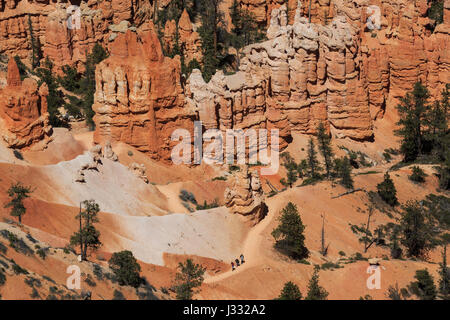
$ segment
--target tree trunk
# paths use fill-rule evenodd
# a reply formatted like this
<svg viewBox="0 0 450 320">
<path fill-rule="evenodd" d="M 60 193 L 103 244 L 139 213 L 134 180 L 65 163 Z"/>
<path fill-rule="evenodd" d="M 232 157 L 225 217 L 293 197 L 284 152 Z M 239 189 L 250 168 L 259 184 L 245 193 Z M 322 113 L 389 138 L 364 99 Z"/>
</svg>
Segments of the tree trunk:
<svg viewBox="0 0 450 320">
<path fill-rule="evenodd" d="M 312 0 L 310 0 L 309 3 L 309 13 L 308 11 L 309 19 L 309 23 L 311 23 L 311 4 Z"/>
</svg>

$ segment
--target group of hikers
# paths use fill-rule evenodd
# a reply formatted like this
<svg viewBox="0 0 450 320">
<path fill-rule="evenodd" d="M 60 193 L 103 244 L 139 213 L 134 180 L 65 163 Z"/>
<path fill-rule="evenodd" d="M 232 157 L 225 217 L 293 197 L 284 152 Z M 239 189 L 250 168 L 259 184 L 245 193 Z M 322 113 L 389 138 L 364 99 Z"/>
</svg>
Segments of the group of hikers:
<svg viewBox="0 0 450 320">
<path fill-rule="evenodd" d="M 236 267 L 240 266 L 240 265 L 245 263 L 244 256 L 242 253 L 239 258 L 240 259 L 236 258 L 234 262 L 233 260 L 231 263 L 232 269 L 232 271 L 234 271 Z"/>
</svg>

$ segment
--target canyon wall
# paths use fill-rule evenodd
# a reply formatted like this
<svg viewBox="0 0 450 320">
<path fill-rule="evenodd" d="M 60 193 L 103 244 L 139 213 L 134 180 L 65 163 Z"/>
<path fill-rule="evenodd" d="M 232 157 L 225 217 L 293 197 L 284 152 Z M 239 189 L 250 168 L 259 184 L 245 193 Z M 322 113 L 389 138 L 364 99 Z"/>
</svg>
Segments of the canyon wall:
<svg viewBox="0 0 450 320">
<path fill-rule="evenodd" d="M 415 82 L 422 81 L 430 90 L 432 98 L 438 98 L 441 90 L 450 80 L 449 31 L 450 25 L 449 14 L 450 0 L 445 5 L 445 20 L 432 33 L 426 28 L 430 21 L 425 15 L 427 6 L 418 0 L 417 5 L 403 2 L 392 11 L 386 10 L 386 15 L 380 17 L 380 24 L 371 30 L 367 25 L 369 14 L 367 8 L 357 6 L 355 2 L 350 8 L 345 1 L 333 8 L 335 17 L 327 24 L 315 23 L 309 24 L 300 6 L 295 12 L 293 24 L 289 24 L 289 13 L 284 5 L 272 10 L 270 23 L 267 32 L 268 41 L 248 46 L 242 52 L 241 64 L 236 74 L 226 76 L 219 70 L 208 84 L 204 83 L 198 72 L 194 72 L 188 80 L 186 94 L 188 103 L 199 110 L 200 118 L 207 127 L 236 128 L 266 127 L 275 123 L 280 129 L 298 131 L 304 133 L 314 133 L 319 122 L 325 121 L 336 138 L 348 137 L 357 140 L 373 139 L 373 121 L 384 114 L 388 107 L 392 113 L 399 98 L 412 88 Z M 286 118 L 289 124 L 286 129 Z"/>
<path fill-rule="evenodd" d="M 47 103 L 48 87 L 44 84 L 39 88 L 37 83 L 34 79 L 28 78 L 21 81 L 18 67 L 14 59 L 10 59 L 8 64 L 7 83 L 5 87 L 0 89 L 0 134 L 2 138 L 10 148 L 24 148 L 41 141 L 48 142 L 50 138 L 52 131 L 48 121 Z"/>
<path fill-rule="evenodd" d="M 120 33 L 124 33 L 129 28 L 140 25 L 153 16 L 153 1 L 135 0 L 113 0 L 97 1 L 91 0 L 79 2 L 80 21 L 79 28 L 76 24 L 75 11 L 66 12 L 72 2 L 65 0 L 55 2 L 47 0 L 0 0 L 0 54 L 8 56 L 18 55 L 26 65 L 30 64 L 32 51 L 31 42 L 31 34 L 39 41 L 43 57 L 48 56 L 54 63 L 57 71 L 64 65 L 74 65 L 81 70 L 86 57 L 96 42 L 101 42 L 105 47 Z M 71 16 L 73 25 L 69 28 L 68 21 Z"/>
</svg>

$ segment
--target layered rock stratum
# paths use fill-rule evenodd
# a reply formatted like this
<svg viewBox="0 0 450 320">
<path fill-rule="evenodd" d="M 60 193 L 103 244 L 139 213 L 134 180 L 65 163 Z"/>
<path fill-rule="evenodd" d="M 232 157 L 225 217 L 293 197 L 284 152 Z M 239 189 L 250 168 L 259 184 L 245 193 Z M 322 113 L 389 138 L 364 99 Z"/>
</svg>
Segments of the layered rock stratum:
<svg viewBox="0 0 450 320">
<path fill-rule="evenodd" d="M 252 128 L 272 125 L 286 131 L 295 131 L 303 133 L 314 133 L 319 122 L 327 122 L 334 137 L 361 140 L 373 140 L 373 123 L 377 118 L 382 117 L 387 108 L 392 108 L 404 94 L 412 88 L 415 82 L 420 81 L 429 88 L 433 98 L 437 98 L 445 84 L 449 82 L 450 66 L 449 46 L 450 2 L 446 0 L 444 22 L 438 25 L 432 34 L 426 29 L 430 22 L 420 0 L 417 5 L 394 1 L 392 5 L 382 2 L 383 14 L 380 18 L 380 25 L 368 29 L 367 1 L 351 7 L 346 1 L 337 1 L 334 5 L 334 18 L 327 24 L 309 23 L 300 5 L 296 10 L 293 25 L 289 24 L 287 7 L 283 5 L 271 11 L 271 18 L 267 33 L 267 41 L 248 46 L 243 49 L 239 70 L 234 75 L 225 75 L 219 70 L 209 83 L 205 83 L 198 72 L 193 72 L 189 79 L 186 92 L 187 102 L 199 110 L 200 119 L 208 126 Z"/>
<path fill-rule="evenodd" d="M 193 123 L 196 118 L 194 111 L 185 107 L 183 91 L 180 79 L 180 60 L 178 56 L 173 59 L 164 56 L 153 26 L 150 22 L 136 32 L 128 31 L 124 34 L 120 34 L 111 45 L 110 57 L 100 63 L 96 69 L 96 89 L 94 106 L 96 129 L 94 136 L 95 142 L 102 144 L 108 141 L 121 141 L 133 146 L 158 160 L 169 160 L 172 148 L 177 143 L 170 139 L 172 132 L 177 129 L 185 129 L 193 133 Z"/>
<path fill-rule="evenodd" d="M 5 87 L 0 89 L 0 133 L 7 146 L 11 148 L 24 148 L 41 141 L 48 142 L 52 133 L 52 129 L 49 123 L 49 115 L 47 111 L 47 102 L 48 88 L 46 84 L 42 84 L 39 88 L 37 81 L 30 78 L 26 78 L 22 82 L 20 76 L 18 67 L 14 59 L 10 59 L 8 63 L 7 84 Z"/>
</svg>

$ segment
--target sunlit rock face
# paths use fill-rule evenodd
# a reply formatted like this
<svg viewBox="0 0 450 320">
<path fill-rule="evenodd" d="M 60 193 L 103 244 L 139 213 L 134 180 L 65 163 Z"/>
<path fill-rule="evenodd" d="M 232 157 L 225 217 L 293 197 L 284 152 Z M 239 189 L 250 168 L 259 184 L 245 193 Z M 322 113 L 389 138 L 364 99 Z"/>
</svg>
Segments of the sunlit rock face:
<svg viewBox="0 0 450 320">
<path fill-rule="evenodd" d="M 37 82 L 33 79 L 27 78 L 21 81 L 18 67 L 14 59 L 11 58 L 8 63 L 7 84 L 5 87 L 0 89 L 0 134 L 2 138 L 6 143 L 8 147 L 18 149 L 30 146 L 38 142 L 48 142 L 52 133 L 52 129 L 48 120 L 47 103 L 48 87 L 44 84 L 39 88 Z"/>
<path fill-rule="evenodd" d="M 173 142 L 170 138 L 173 131 L 177 129 L 185 129 L 193 133 L 193 123 L 196 118 L 195 113 L 185 106 L 183 92 L 180 79 L 180 63 L 179 56 L 173 59 L 166 57 L 162 54 L 161 46 L 152 24 L 147 24 L 136 32 L 128 31 L 116 38 L 111 47 L 110 57 L 100 63 L 96 69 L 96 89 L 94 106 L 96 129 L 94 136 L 95 142 L 103 144 L 109 141 L 120 141 L 131 145 L 148 154 L 153 158 L 158 160 L 169 161 L 172 148 L 177 142 Z"/>
</svg>

